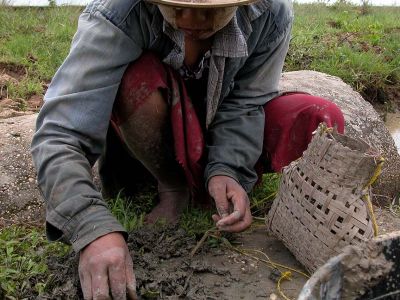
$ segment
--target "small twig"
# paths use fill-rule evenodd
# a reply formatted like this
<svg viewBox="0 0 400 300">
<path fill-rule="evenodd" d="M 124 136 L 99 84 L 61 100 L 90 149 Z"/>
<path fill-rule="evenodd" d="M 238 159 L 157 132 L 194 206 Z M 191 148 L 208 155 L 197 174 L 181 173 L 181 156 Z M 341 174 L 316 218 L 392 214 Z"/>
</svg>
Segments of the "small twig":
<svg viewBox="0 0 400 300">
<path fill-rule="evenodd" d="M 193 257 L 201 246 L 203 245 L 207 238 L 210 234 L 210 233 L 214 231 L 216 229 L 210 229 L 205 232 L 203 236 L 193 249 L 190 254 L 190 257 Z"/>
</svg>

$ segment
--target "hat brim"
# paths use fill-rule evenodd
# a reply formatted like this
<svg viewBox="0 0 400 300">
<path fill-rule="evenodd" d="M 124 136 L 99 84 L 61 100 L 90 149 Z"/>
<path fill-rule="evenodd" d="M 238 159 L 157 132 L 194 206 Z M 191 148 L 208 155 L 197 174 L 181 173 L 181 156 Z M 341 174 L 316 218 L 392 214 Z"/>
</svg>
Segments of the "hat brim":
<svg viewBox="0 0 400 300">
<path fill-rule="evenodd" d="M 168 6 L 178 7 L 199 8 L 208 8 L 229 7 L 247 5 L 260 0 L 146 0 L 156 4 L 160 4 Z"/>
</svg>

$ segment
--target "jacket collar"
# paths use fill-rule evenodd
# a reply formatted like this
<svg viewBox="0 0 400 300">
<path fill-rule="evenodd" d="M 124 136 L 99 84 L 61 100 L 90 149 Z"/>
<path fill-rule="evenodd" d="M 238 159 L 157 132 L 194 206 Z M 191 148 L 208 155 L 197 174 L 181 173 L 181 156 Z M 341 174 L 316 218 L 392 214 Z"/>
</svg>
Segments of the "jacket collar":
<svg viewBox="0 0 400 300">
<path fill-rule="evenodd" d="M 243 34 L 238 25 L 237 18 L 235 15 L 232 20 L 223 28 L 215 34 L 211 52 L 213 56 L 214 55 L 226 57 L 242 57 L 248 55 L 247 47 L 247 43 L 245 38 Z M 180 52 L 184 53 L 184 32 L 174 29 L 170 24 L 163 20 L 163 31 L 175 44 L 179 48 Z"/>
<path fill-rule="evenodd" d="M 266 11 L 270 9 L 270 0 L 262 0 L 251 5 L 239 7 L 236 14 L 226 26 L 215 34 L 212 49 L 212 55 L 226 57 L 244 57 L 248 56 L 247 40 L 252 32 L 253 31 L 251 23 L 253 21 L 259 17 Z M 156 12 L 151 24 L 152 30 L 156 37 L 160 37 L 161 31 L 171 39 L 175 45 L 171 53 L 166 58 L 164 61 L 169 63 L 175 67 L 179 67 L 183 63 L 184 53 L 184 33 L 175 29 L 168 23 L 164 20 L 156 5 L 154 8 Z"/>
</svg>

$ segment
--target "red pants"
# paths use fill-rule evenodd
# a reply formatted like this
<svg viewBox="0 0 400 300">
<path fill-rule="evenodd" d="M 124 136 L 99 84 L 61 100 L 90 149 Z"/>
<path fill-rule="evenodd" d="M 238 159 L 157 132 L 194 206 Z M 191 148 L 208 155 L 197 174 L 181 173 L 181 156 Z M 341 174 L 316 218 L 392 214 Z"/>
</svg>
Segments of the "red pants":
<svg viewBox="0 0 400 300">
<path fill-rule="evenodd" d="M 175 150 L 178 161 L 184 169 L 189 184 L 196 186 L 203 181 L 203 170 L 204 166 L 201 159 L 204 155 L 204 144 L 203 133 L 204 127 L 197 117 L 197 113 L 186 90 L 185 83 L 171 68 L 161 63 L 155 55 L 146 52 L 141 58 L 130 65 L 124 74 L 114 108 L 112 124 L 114 128 L 118 130 L 118 125 L 124 122 L 148 98 L 150 94 L 159 89 L 165 91 L 171 108 L 171 119 Z M 313 133 L 319 123 L 324 122 L 330 127 L 336 126 L 342 134 L 344 130 L 344 120 L 342 112 L 335 104 L 327 100 L 304 93 L 288 93 L 269 101 L 264 107 L 266 119 L 264 137 L 259 137 L 264 139 L 263 153 L 256 166 L 258 170 L 267 169 L 278 172 L 292 161 L 300 157 L 310 141 Z M 203 149 L 201 153 L 195 152 L 199 147 Z M 186 137 L 185 132 L 189 133 Z"/>
</svg>

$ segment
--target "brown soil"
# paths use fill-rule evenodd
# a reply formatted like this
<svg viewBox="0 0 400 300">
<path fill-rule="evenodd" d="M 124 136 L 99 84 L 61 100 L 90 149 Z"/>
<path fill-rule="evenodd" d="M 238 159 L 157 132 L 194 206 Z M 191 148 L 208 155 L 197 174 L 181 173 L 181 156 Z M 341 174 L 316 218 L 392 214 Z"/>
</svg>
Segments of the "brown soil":
<svg viewBox="0 0 400 300">
<path fill-rule="evenodd" d="M 4 119 L 17 116 L 29 114 L 36 112 L 39 110 L 43 103 L 43 95 L 32 95 L 27 99 L 13 99 L 9 98 L 7 86 L 9 83 L 16 84 L 24 78 L 27 74 L 25 67 L 20 65 L 9 63 L 0 63 L 0 119 Z"/>
<path fill-rule="evenodd" d="M 12 63 L 6 63 L 0 62 L 0 74 L 7 74 L 12 77 L 18 80 L 21 80 L 25 75 L 26 77 L 26 69 L 24 66 Z"/>
<path fill-rule="evenodd" d="M 216 243 L 216 239 L 206 241 L 191 259 L 190 253 L 197 245 L 196 239 L 188 235 L 181 229 L 174 227 L 164 228 L 146 227 L 130 233 L 128 241 L 128 246 L 134 261 L 135 274 L 137 278 L 137 289 L 141 299 L 276 299 L 274 295 L 279 295 L 277 288 L 277 281 L 281 274 L 264 263 L 226 248 L 223 243 Z M 280 241 L 268 234 L 267 229 L 263 226 L 256 226 L 244 233 L 230 236 L 229 240 L 233 246 L 242 249 L 246 249 L 247 253 L 255 255 L 250 249 L 263 251 L 273 262 L 282 264 L 304 272 L 302 267 Z M 77 268 L 78 257 L 72 253 L 63 259 L 55 256 L 48 257 L 48 266 L 52 275 L 49 285 L 49 292 L 39 299 L 82 299 Z M 394 216 L 385 209 L 376 209 L 381 234 L 400 229 L 400 219 Z M 281 290 L 291 299 L 296 298 L 307 280 L 305 277 L 292 272 L 291 281 L 282 281 Z M 36 299 L 36 295 L 33 289 L 27 288 L 21 298 Z M 41 276 L 31 279 L 32 287 Z M 265 257 L 256 254 L 255 256 L 265 259 Z"/>
<path fill-rule="evenodd" d="M 269 299 L 272 293 L 277 295 L 277 273 L 262 263 L 232 251 L 222 246 L 213 248 L 210 243 L 206 242 L 192 259 L 189 254 L 196 245 L 196 239 L 187 235 L 182 229 L 172 228 L 144 228 L 131 233 L 128 242 L 134 262 L 135 273 L 137 278 L 137 289 L 141 299 Z M 77 258 L 72 254 L 66 258 L 49 257 L 49 267 L 54 275 L 52 283 L 54 289 L 42 298 L 51 299 L 82 299 L 77 272 Z M 302 268 L 284 246 L 280 242 L 266 234 L 265 228 L 259 228 L 237 236 L 234 242 L 239 246 L 264 251 L 274 261 L 301 270 Z M 282 282 L 282 290 L 288 297 L 295 298 L 306 280 L 302 275 L 293 274 L 292 280 Z"/>
</svg>

